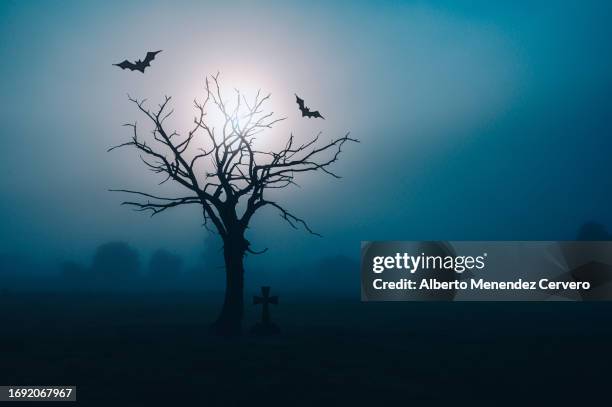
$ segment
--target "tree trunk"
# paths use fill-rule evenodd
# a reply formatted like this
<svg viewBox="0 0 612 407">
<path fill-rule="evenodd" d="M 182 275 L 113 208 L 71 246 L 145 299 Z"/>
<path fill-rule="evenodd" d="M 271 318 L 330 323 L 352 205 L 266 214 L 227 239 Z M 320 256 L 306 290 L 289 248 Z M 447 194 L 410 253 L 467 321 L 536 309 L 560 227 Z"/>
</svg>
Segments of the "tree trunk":
<svg viewBox="0 0 612 407">
<path fill-rule="evenodd" d="M 235 237 L 229 237 L 224 240 L 224 255 L 226 278 L 226 285 L 225 296 L 223 306 L 220 314 L 213 326 L 213 330 L 217 334 L 225 336 L 235 336 L 241 334 L 242 322 L 244 310 L 244 256 L 247 248 L 246 241 L 242 235 Z"/>
</svg>

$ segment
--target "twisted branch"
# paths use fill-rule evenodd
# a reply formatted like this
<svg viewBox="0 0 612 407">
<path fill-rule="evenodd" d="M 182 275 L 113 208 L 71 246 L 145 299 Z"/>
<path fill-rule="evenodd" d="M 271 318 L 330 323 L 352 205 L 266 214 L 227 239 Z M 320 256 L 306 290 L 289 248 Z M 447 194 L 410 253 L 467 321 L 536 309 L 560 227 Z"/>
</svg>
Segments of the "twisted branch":
<svg viewBox="0 0 612 407">
<path fill-rule="evenodd" d="M 174 112 L 168 108 L 171 98 L 166 96 L 156 110 L 152 111 L 146 106 L 146 99 L 138 100 L 128 95 L 128 100 L 135 104 L 153 126 L 150 145 L 140 137 L 136 123 L 124 125 L 132 129 L 131 141 L 109 148 L 108 152 L 125 147 L 132 147 L 139 151 L 141 160 L 148 169 L 163 176 L 160 185 L 171 180 L 190 191 L 190 195 L 173 198 L 161 197 L 137 191 L 122 189 L 110 190 L 144 197 L 145 201 L 126 201 L 121 204 L 134 207 L 137 211 L 152 211 L 152 216 L 174 207 L 191 204 L 199 204 L 203 207 L 204 226 L 208 228 L 209 220 L 222 238 L 234 233 L 243 233 L 256 211 L 267 205 L 279 211 L 282 218 L 293 228 L 300 226 L 313 235 L 321 236 L 312 230 L 306 221 L 293 214 L 278 203 L 264 199 L 266 189 L 280 189 L 297 185 L 295 178 L 299 173 L 320 171 L 335 178 L 341 177 L 329 168 L 338 160 L 345 142 L 359 142 L 348 134 L 323 144 L 319 143 L 321 133 L 301 145 L 296 145 L 292 133 L 283 147 L 277 151 L 260 151 L 254 148 L 255 136 L 286 118 L 275 118 L 273 112 L 265 112 L 264 106 L 271 94 L 263 96 L 260 91 L 250 101 L 236 89 L 234 107 L 223 98 L 218 73 L 205 80 L 205 96 L 202 102 L 194 101 L 196 112 L 192 127 L 184 136 L 176 131 L 169 132 L 163 127 L 166 121 Z M 220 112 L 223 118 L 223 126 L 216 128 L 207 123 L 209 105 Z M 247 200 L 243 213 L 239 214 L 237 208 L 242 197 Z"/>
</svg>

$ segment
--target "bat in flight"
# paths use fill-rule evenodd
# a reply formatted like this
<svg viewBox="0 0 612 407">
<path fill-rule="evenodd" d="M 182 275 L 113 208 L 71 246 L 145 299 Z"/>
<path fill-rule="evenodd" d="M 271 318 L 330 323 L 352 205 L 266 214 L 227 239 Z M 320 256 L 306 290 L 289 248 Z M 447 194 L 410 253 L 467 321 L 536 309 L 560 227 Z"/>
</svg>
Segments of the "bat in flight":
<svg viewBox="0 0 612 407">
<path fill-rule="evenodd" d="M 309 108 L 305 107 L 304 102 L 305 101 L 295 94 L 296 98 L 296 101 L 302 114 L 302 117 L 315 118 L 320 118 L 325 119 L 320 113 L 319 111 L 313 111 L 311 112 Z"/>
<path fill-rule="evenodd" d="M 112 65 L 117 66 L 123 69 L 129 69 L 132 71 L 137 70 L 144 74 L 145 68 L 150 66 L 150 62 L 153 61 L 158 53 L 162 52 L 162 50 L 152 52 L 148 52 L 144 60 L 137 60 L 134 64 L 126 59 L 122 62 L 118 64 L 114 64 Z"/>
</svg>

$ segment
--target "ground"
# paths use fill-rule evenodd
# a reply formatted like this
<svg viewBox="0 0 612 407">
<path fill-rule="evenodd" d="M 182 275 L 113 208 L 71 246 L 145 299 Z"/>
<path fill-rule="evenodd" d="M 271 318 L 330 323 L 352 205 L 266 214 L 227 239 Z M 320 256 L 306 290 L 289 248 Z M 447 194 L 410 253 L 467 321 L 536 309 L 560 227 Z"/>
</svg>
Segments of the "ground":
<svg viewBox="0 0 612 407">
<path fill-rule="evenodd" d="M 245 337 L 228 341 L 208 335 L 207 323 L 212 321 L 221 300 L 217 295 L 204 293 L 78 294 L 30 294 L 3 292 L 0 296 L 2 328 L 0 362 L 0 385 L 77 385 L 78 406 L 134 406 L 331 405 L 417 405 L 481 403 L 497 405 L 523 400 L 521 404 L 585 403 L 608 392 L 612 339 L 612 303 L 360 303 L 358 299 L 339 299 L 281 295 L 281 305 L 272 308 L 272 318 L 282 327 L 283 335 L 272 338 Z M 256 321 L 258 309 L 248 305 L 247 327 Z"/>
</svg>

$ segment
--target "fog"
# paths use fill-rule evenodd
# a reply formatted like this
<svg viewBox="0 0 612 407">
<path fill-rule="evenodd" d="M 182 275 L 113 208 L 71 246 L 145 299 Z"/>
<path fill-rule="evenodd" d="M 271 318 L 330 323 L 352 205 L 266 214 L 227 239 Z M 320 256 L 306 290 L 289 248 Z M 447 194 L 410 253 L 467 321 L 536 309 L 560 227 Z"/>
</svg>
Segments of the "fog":
<svg viewBox="0 0 612 407">
<path fill-rule="evenodd" d="M 611 152 L 612 28 L 612 5 L 606 2 L 513 2 L 503 5 L 490 2 L 347 2 L 217 2 L 5 2 L 0 3 L 0 83 L 0 174 L 2 226 L 0 230 L 0 251 L 4 273 L 67 273 L 95 269 L 96 251 L 109 242 L 123 242 L 138 255 L 138 273 L 147 275 L 152 255 L 160 249 L 180 260 L 182 277 L 196 270 L 213 275 L 194 280 L 204 288 L 222 283 L 222 274 L 213 258 L 220 247 L 202 226 L 201 212 L 195 207 L 183 207 L 152 217 L 119 205 L 125 197 L 107 190 L 122 187 L 154 193 L 173 189 L 157 185 L 162 180 L 146 170 L 135 151 L 105 152 L 110 147 L 127 140 L 131 133 L 121 124 L 146 121 L 126 97 L 146 98 L 153 107 L 167 95 L 174 96 L 172 126 L 183 132 L 192 125 L 194 98 L 202 98 L 204 77 L 219 72 L 228 96 L 237 88 L 252 96 L 258 89 L 273 94 L 268 108 L 286 119 L 258 140 L 269 149 L 281 146 L 291 132 L 302 142 L 322 131 L 325 141 L 349 131 L 362 143 L 346 146 L 334 170 L 344 178 L 338 180 L 323 174 L 308 174 L 297 180 L 301 187 L 279 192 L 279 201 L 306 220 L 323 238 L 290 228 L 272 209 L 255 216 L 247 237 L 255 249 L 270 248 L 266 254 L 247 258 L 247 279 L 253 284 L 298 285 L 303 277 L 311 284 L 333 278 L 334 270 L 349 270 L 357 259 L 361 240 L 487 240 L 541 240 L 573 239 L 582 224 L 592 219 L 609 228 L 612 223 Z M 110 64 L 143 57 L 146 50 L 164 50 L 145 73 L 122 71 Z M 324 114 L 326 120 L 302 119 L 295 103 L 294 92 Z"/>
</svg>

